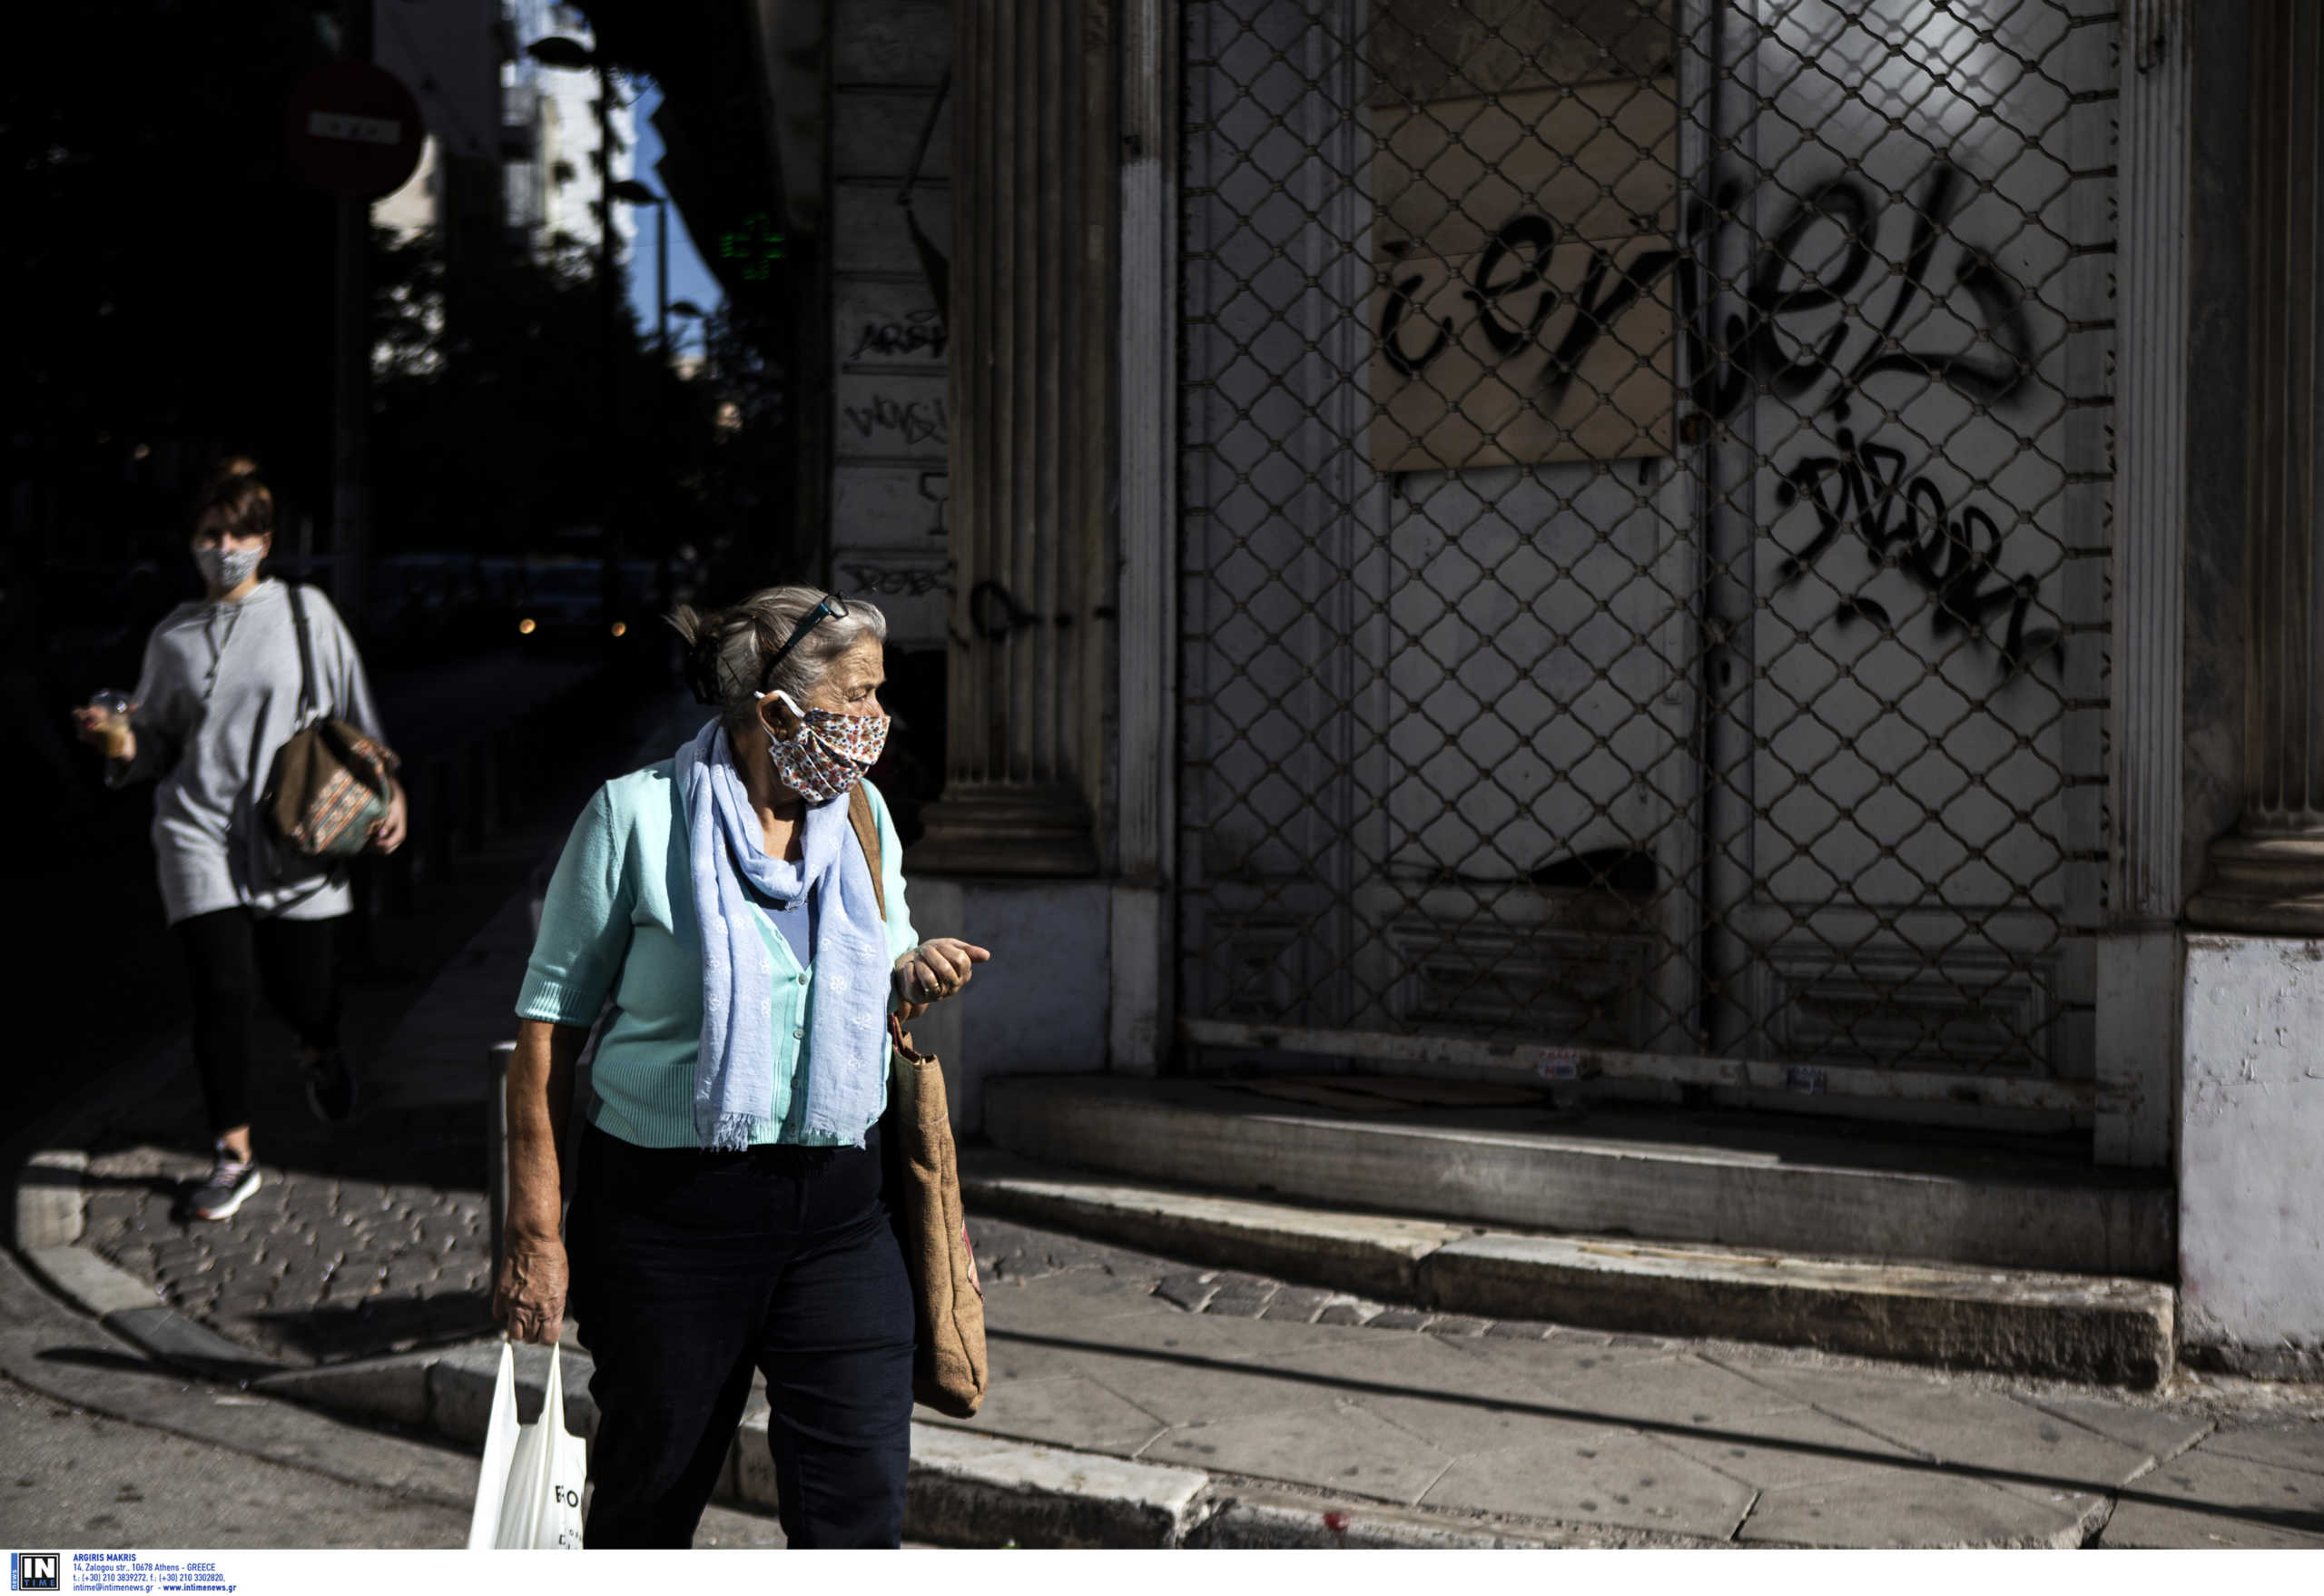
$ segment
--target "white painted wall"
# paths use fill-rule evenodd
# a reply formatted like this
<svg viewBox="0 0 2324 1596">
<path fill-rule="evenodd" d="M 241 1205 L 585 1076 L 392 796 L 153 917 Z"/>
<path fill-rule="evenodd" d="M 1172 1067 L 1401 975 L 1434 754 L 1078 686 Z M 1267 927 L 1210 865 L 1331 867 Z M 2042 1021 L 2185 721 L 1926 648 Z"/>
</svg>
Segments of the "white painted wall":
<svg viewBox="0 0 2324 1596">
<path fill-rule="evenodd" d="M 2324 941 L 2200 935 L 2189 939 L 2185 979 L 2185 1039 L 2180 1182 L 2181 1338 L 2184 1345 L 2211 1349 L 2254 1373 L 2324 1373 Z"/>
<path fill-rule="evenodd" d="M 919 1051 L 936 1055 L 944 1066 L 952 1120 L 961 1134 L 973 1134 L 982 1127 L 982 1082 L 993 1075 L 1103 1071 L 1108 1059 L 1111 931 L 1115 889 L 1108 881 L 1010 881 L 931 876 L 908 880 L 907 896 L 921 937 L 958 936 L 990 951 L 992 961 L 978 969 L 966 992 L 934 1007 L 911 1028 Z"/>
</svg>

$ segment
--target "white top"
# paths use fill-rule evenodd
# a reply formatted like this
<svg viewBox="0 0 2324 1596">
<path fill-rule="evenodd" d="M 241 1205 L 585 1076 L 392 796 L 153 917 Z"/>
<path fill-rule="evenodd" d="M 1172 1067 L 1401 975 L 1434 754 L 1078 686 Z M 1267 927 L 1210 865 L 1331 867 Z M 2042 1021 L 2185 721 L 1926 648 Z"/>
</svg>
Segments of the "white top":
<svg viewBox="0 0 2324 1596">
<path fill-rule="evenodd" d="M 108 785 L 158 778 L 152 835 L 168 922 L 224 909 L 244 906 L 265 917 L 315 921 L 350 913 L 353 900 L 344 881 L 333 882 L 330 863 L 302 857 L 277 844 L 257 808 L 277 753 L 298 729 L 301 662 L 286 585 L 270 576 L 237 603 L 201 601 L 178 606 L 155 628 L 148 642 L 132 720 L 138 739 L 134 761 L 108 763 Z M 385 743 L 359 654 L 339 615 L 319 588 L 301 588 L 313 655 L 319 713 L 340 718 Z"/>
</svg>

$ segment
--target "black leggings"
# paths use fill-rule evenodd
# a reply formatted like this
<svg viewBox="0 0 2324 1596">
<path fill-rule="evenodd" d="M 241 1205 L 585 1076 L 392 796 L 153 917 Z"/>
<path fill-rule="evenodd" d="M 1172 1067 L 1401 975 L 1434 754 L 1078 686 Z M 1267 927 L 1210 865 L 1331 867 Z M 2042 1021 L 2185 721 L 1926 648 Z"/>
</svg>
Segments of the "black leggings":
<svg viewBox="0 0 2324 1596">
<path fill-rule="evenodd" d="M 186 953 L 192 980 L 194 1054 L 212 1135 L 250 1123 L 246 1088 L 252 1024 L 260 994 L 289 1023 L 303 1043 L 326 1051 L 339 1045 L 340 995 L 333 957 L 333 920 L 296 921 L 259 916 L 239 907 L 190 917 L 173 927 Z"/>
</svg>

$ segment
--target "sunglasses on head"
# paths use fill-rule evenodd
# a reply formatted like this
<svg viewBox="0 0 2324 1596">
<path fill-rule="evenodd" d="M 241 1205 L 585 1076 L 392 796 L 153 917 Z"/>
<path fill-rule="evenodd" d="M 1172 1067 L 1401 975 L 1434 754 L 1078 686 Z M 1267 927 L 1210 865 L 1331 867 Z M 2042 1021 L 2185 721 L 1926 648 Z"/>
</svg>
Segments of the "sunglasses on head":
<svg viewBox="0 0 2324 1596">
<path fill-rule="evenodd" d="M 759 691 L 763 695 L 769 691 L 773 674 L 783 661 L 813 627 L 826 617 L 844 619 L 849 613 L 843 598 L 835 593 L 830 593 L 798 622 L 786 640 L 769 660 L 763 670 Z"/>
</svg>

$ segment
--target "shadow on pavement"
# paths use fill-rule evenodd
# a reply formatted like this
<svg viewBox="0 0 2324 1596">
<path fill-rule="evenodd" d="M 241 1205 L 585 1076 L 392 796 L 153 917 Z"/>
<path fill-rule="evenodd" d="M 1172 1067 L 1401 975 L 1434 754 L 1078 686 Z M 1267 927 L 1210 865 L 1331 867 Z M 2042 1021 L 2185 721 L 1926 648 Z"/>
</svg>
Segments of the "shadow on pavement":
<svg viewBox="0 0 2324 1596">
<path fill-rule="evenodd" d="M 272 1337 L 319 1364 L 373 1355 L 379 1348 L 406 1351 L 467 1341 L 493 1332 L 488 1294 L 474 1291 L 458 1291 L 421 1298 L 380 1295 L 347 1306 L 267 1312 L 253 1315 Z"/>
<path fill-rule="evenodd" d="M 1712 1427 L 1425 1387 L 1401 1385 L 1241 1360 L 1229 1361 L 1185 1352 L 1140 1348 L 988 1327 L 990 1340 L 1153 1361 L 1247 1378 L 1255 1374 L 1327 1388 L 1342 1394 L 1408 1398 L 1596 1425 L 1614 1424 L 1650 1434 L 1676 1435 L 1925 1473 L 2087 1494 L 2111 1494 L 2122 1503 L 2136 1502 L 2179 1512 L 2261 1524 L 2309 1534 L 2324 1533 L 2324 1512 L 2221 1503 L 2140 1491 L 2133 1486 L 1956 1463 Z"/>
</svg>

